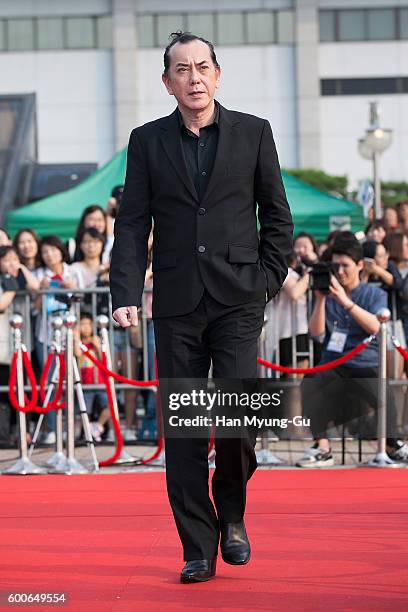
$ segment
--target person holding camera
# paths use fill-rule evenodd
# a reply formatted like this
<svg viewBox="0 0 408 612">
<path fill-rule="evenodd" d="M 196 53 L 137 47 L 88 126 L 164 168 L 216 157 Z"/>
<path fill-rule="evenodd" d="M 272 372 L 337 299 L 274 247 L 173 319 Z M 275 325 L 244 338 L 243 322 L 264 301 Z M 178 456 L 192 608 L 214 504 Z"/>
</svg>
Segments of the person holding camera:
<svg viewBox="0 0 408 612">
<path fill-rule="evenodd" d="M 380 325 L 376 315 L 379 309 L 387 306 L 387 294 L 380 288 L 360 282 L 360 273 L 364 266 L 362 245 L 348 232 L 339 234 L 332 247 L 332 264 L 336 272 L 331 274 L 327 290 L 315 291 L 316 299 L 313 311 L 309 322 L 309 332 L 314 338 L 323 338 L 323 349 L 320 364 L 328 363 L 348 353 L 369 336 L 379 332 Z M 359 414 L 353 414 L 354 405 L 347 400 L 348 395 L 364 399 L 370 406 L 377 407 L 378 343 L 375 338 L 365 349 L 340 366 L 319 373 L 306 376 L 302 383 L 302 394 L 303 412 L 306 417 L 310 418 L 314 444 L 295 465 L 299 467 L 325 467 L 333 465 L 334 461 L 327 432 L 329 422 L 333 420 L 336 424 L 343 423 Z M 388 427 L 387 451 L 391 458 L 397 461 L 408 462 L 408 446 L 395 437 L 396 417 L 395 406 L 390 395 L 388 410 Z"/>
</svg>

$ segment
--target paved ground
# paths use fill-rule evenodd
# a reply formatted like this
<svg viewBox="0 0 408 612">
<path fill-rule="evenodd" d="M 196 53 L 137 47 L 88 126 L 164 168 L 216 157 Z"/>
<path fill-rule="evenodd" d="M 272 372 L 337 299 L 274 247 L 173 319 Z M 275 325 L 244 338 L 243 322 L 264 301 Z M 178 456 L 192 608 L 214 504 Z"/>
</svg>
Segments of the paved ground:
<svg viewBox="0 0 408 612">
<path fill-rule="evenodd" d="M 281 440 L 276 442 L 269 442 L 269 450 L 284 462 L 277 469 L 294 467 L 295 462 L 310 445 L 310 441 L 299 440 L 285 441 Z M 345 442 L 345 467 L 354 467 L 359 464 L 358 441 L 347 438 Z M 160 466 L 152 467 L 128 464 L 121 464 L 110 467 L 102 468 L 101 473 L 112 473 L 133 471 L 162 470 Z M 156 447 L 132 443 L 125 446 L 125 451 L 137 459 L 148 457 L 153 454 Z M 0 472 L 12 465 L 19 458 L 18 449 L 0 449 Z M 32 460 L 39 465 L 43 465 L 53 453 L 53 447 L 43 447 L 34 450 Z M 366 462 L 376 454 L 376 441 L 362 441 L 362 462 Z M 114 448 L 112 444 L 101 444 L 96 445 L 97 458 L 101 461 L 113 455 Z M 85 465 L 89 465 L 91 458 L 90 450 L 85 446 L 78 446 L 76 450 L 75 457 Z M 335 463 L 338 467 L 342 465 L 342 444 L 340 440 L 331 442 L 335 459 Z M 264 465 L 265 468 L 277 467 Z"/>
</svg>

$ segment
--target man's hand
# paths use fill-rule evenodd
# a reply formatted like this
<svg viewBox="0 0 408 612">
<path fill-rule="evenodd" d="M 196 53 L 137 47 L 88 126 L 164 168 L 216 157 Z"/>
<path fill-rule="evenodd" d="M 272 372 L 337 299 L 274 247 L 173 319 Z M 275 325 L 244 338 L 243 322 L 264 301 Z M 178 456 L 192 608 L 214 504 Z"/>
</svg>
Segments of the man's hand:
<svg viewBox="0 0 408 612">
<path fill-rule="evenodd" d="M 330 295 L 342 306 L 346 308 L 353 303 L 343 287 L 339 282 L 335 276 L 332 275 L 330 285 Z"/>
<path fill-rule="evenodd" d="M 132 326 L 138 326 L 138 308 L 135 306 L 128 306 L 126 307 L 122 307 L 118 308 L 113 312 L 112 317 L 122 328 L 126 328 Z"/>
</svg>

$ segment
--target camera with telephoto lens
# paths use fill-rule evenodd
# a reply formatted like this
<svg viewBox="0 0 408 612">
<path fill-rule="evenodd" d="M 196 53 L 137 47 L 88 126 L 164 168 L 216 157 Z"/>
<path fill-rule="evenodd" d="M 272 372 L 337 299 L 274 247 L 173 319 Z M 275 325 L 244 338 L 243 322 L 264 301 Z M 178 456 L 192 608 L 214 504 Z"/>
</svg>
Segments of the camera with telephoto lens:
<svg viewBox="0 0 408 612">
<path fill-rule="evenodd" d="M 330 286 L 332 275 L 337 277 L 339 266 L 338 264 L 330 261 L 324 261 L 313 264 L 310 270 L 311 276 L 311 289 L 320 291 L 321 293 L 328 294 L 330 290 Z"/>
</svg>

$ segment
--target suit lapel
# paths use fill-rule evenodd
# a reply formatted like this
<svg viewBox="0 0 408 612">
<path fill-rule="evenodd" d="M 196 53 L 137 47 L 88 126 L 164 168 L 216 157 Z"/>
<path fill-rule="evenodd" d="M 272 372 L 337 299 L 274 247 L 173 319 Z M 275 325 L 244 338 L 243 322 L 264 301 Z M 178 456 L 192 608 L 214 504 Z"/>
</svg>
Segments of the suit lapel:
<svg viewBox="0 0 408 612">
<path fill-rule="evenodd" d="M 219 136 L 215 160 L 210 179 L 202 199 L 202 206 L 206 201 L 207 205 L 211 205 L 210 200 L 211 195 L 214 191 L 227 177 L 227 166 L 231 150 L 233 150 L 235 137 L 238 132 L 239 121 L 232 118 L 229 111 L 219 104 L 220 115 L 219 116 Z"/>
<path fill-rule="evenodd" d="M 233 150 L 236 137 L 239 132 L 239 120 L 233 118 L 233 114 L 219 104 L 220 113 L 219 118 L 219 136 L 215 160 L 210 179 L 202 199 L 201 204 L 207 203 L 207 206 L 211 205 L 210 198 L 215 189 L 227 178 L 227 166 L 231 150 Z M 192 196 L 197 204 L 199 203 L 198 196 L 193 182 L 188 172 L 183 150 L 177 111 L 177 108 L 172 114 L 165 118 L 161 127 L 161 142 L 168 157 L 177 174 Z"/>
<path fill-rule="evenodd" d="M 198 196 L 193 182 L 188 172 L 183 150 L 177 111 L 177 108 L 166 120 L 161 127 L 162 130 L 161 139 L 162 144 L 171 164 L 172 164 L 179 177 L 195 200 L 198 202 Z"/>
</svg>

